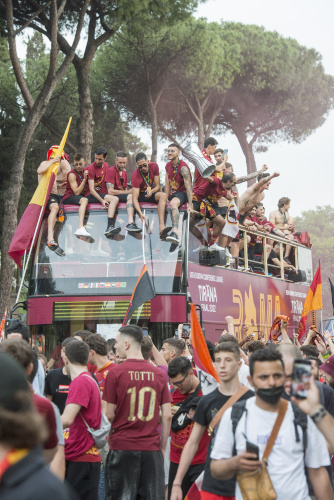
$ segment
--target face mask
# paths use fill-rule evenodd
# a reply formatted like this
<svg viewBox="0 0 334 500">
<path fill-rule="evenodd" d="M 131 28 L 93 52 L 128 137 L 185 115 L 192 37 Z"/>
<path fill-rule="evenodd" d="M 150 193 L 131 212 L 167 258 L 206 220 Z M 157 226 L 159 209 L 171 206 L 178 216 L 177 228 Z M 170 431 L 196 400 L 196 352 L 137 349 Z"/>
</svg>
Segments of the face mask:
<svg viewBox="0 0 334 500">
<path fill-rule="evenodd" d="M 280 386 L 268 388 L 262 389 L 264 388 L 257 389 L 256 394 L 257 395 L 265 402 L 269 404 L 274 405 L 278 402 L 281 397 L 284 390 L 284 385 Z"/>
</svg>

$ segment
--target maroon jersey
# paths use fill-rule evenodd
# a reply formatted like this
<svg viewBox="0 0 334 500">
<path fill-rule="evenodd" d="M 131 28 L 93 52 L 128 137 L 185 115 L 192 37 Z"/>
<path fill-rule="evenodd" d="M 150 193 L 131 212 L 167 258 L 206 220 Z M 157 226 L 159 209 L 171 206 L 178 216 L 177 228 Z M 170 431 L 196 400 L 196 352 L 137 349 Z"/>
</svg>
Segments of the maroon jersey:
<svg viewBox="0 0 334 500">
<path fill-rule="evenodd" d="M 110 370 L 117 366 L 116 364 L 110 361 L 107 363 L 101 368 L 96 370 L 95 375 L 95 376 L 98 381 L 99 386 L 102 393 L 103 393 L 104 388 L 105 380 Z"/>
<path fill-rule="evenodd" d="M 160 436 L 157 429 L 159 422 L 159 407 L 164 404 L 170 402 L 170 395 L 164 373 L 148 361 L 142 360 L 129 359 L 109 371 L 106 380 L 102 399 L 116 406 L 116 413 L 112 425 L 113 431 L 110 436 L 110 450 L 129 450 L 158 451 L 160 447 Z"/>
<path fill-rule="evenodd" d="M 201 201 L 205 198 L 212 204 L 216 203 L 222 196 L 226 197 L 227 191 L 223 186 L 222 181 L 218 177 L 214 177 L 213 180 L 214 182 L 210 184 L 207 180 L 205 183 L 201 183 L 198 187 L 194 186 L 194 199 L 197 201 Z"/>
<path fill-rule="evenodd" d="M 149 185 L 152 188 L 155 176 L 159 176 L 159 168 L 157 163 L 153 162 L 149 162 L 149 172 L 145 175 L 140 172 L 139 168 L 136 169 L 132 175 L 131 182 L 131 186 L 140 189 L 140 192 L 146 192 Z"/>
<path fill-rule="evenodd" d="M 79 187 L 84 178 L 84 174 L 83 172 L 79 174 L 76 170 L 77 169 L 72 169 L 67 175 L 67 181 L 66 186 L 65 193 L 63 196 L 63 201 L 69 197 L 70 196 L 74 195 L 74 193 L 70 185 L 69 178 L 69 174 L 74 174 L 78 185 Z M 83 196 L 88 196 L 89 194 L 89 189 L 88 182 L 87 180 L 85 186 L 83 190 L 80 194 Z M 84 169 L 85 172 L 88 169 Z"/>
<path fill-rule="evenodd" d="M 107 194 L 108 192 L 106 186 L 106 181 L 105 181 L 107 170 L 109 169 L 109 165 L 105 162 L 104 161 L 103 167 L 97 167 L 95 162 L 94 162 L 87 167 L 88 173 L 88 179 L 93 180 L 94 180 L 94 184 L 96 192 L 98 193 Z"/>
<path fill-rule="evenodd" d="M 213 164 L 214 163 L 211 158 L 207 153 L 205 149 L 203 149 L 202 152 L 203 156 L 209 161 Z"/>
<path fill-rule="evenodd" d="M 127 174 L 125 170 L 119 171 L 116 166 L 115 164 L 114 166 L 108 169 L 106 174 L 105 181 L 106 183 L 110 183 L 114 185 L 114 189 L 122 191 L 127 189 Z"/>
<path fill-rule="evenodd" d="M 182 177 L 181 172 L 182 167 L 187 167 L 190 175 L 191 180 L 191 176 L 190 171 L 188 165 L 184 161 L 180 160 L 175 168 L 174 168 L 171 161 L 168 162 L 165 167 L 169 181 L 171 189 L 171 195 L 178 191 L 186 192 L 183 175 Z"/>
</svg>

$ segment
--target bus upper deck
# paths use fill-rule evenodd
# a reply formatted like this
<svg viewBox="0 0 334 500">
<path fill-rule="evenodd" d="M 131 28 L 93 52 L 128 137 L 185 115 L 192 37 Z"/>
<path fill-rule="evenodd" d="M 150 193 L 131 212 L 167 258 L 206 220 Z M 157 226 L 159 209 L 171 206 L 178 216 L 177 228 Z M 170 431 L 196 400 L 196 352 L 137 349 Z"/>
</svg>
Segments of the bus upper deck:
<svg viewBox="0 0 334 500">
<path fill-rule="evenodd" d="M 195 230 L 189 231 L 189 215 L 186 210 L 180 209 L 179 232 L 180 246 L 159 239 L 157 205 L 143 204 L 142 208 L 147 218 L 141 233 L 130 233 L 126 231 L 127 217 L 125 204 L 120 204 L 117 213 L 117 222 L 121 228 L 120 233 L 107 238 L 104 233 L 107 223 L 107 212 L 99 205 L 88 205 L 85 223 L 95 242 L 74 235 L 78 223 L 77 206 L 65 206 L 65 222 L 56 222 L 55 237 L 66 255 L 60 256 L 47 247 L 47 219 L 43 220 L 36 246 L 29 284 L 27 323 L 40 333 L 64 336 L 86 327 L 96 331 L 104 325 L 121 324 L 126 312 L 129 299 L 145 262 L 157 296 L 150 304 L 139 309 L 132 319 L 140 325 L 153 324 L 160 340 L 173 334 L 178 323 L 187 321 L 187 302 L 191 300 L 201 306 L 204 326 L 209 339 L 215 340 L 224 327 L 226 314 L 234 316 L 239 323 L 250 323 L 255 329 L 260 329 L 263 322 L 267 331 L 271 317 L 275 312 L 291 314 L 295 323 L 309 284 L 312 278 L 311 250 L 305 246 L 292 242 L 294 263 L 303 273 L 303 283 L 295 283 L 287 279 L 283 265 L 275 271 L 267 265 L 265 251 L 263 262 L 252 262 L 248 257 L 245 237 L 244 259 L 232 266 L 221 252 L 196 251 L 200 245 L 200 234 L 208 241 L 207 226 L 203 220 L 196 223 Z M 251 302 L 250 289 L 253 297 L 254 309 L 262 310 L 261 293 L 267 290 L 266 311 L 271 308 L 273 313 L 262 315 L 247 314 L 247 304 Z M 296 298 L 296 304 L 285 305 L 285 299 L 288 295 L 291 299 Z M 166 225 L 172 225 L 170 211 L 166 209 Z M 262 240 L 265 248 L 270 238 L 263 235 Z M 259 289 L 259 300 L 257 305 L 255 289 Z M 243 296 L 242 312 L 238 293 Z M 284 241 L 275 237 L 280 242 L 282 254 Z M 273 298 L 269 300 L 270 292 Z"/>
</svg>

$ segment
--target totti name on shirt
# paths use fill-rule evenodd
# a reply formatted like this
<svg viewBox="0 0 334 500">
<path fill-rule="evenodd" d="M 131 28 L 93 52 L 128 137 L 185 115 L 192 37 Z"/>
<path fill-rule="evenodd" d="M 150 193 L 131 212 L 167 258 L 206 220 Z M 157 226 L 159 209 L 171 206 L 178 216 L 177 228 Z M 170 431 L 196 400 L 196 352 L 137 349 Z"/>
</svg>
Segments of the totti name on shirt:
<svg viewBox="0 0 334 500">
<path fill-rule="evenodd" d="M 154 381 L 154 373 L 150 372 L 142 371 L 128 371 L 129 375 L 130 373 L 131 380 L 150 380 Z"/>
</svg>

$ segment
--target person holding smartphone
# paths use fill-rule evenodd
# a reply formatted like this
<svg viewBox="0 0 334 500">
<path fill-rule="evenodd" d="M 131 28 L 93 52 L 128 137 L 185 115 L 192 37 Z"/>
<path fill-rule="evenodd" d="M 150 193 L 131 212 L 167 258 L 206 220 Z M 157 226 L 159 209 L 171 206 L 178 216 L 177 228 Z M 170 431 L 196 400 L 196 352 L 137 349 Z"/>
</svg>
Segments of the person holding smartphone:
<svg viewBox="0 0 334 500">
<path fill-rule="evenodd" d="M 232 420 L 232 409 L 228 409 L 223 416 L 211 454 L 211 474 L 217 479 L 228 479 L 235 476 L 239 472 L 250 472 L 255 471 L 262 466 L 262 457 L 282 404 L 282 396 L 284 389 L 285 376 L 282 355 L 275 349 L 265 349 L 255 351 L 250 358 L 250 379 L 255 391 L 255 397 L 247 400 L 242 414 L 233 433 Z M 277 436 L 268 459 L 267 468 L 269 475 L 278 499 L 287 499 L 302 500 L 309 499 L 309 491 L 305 473 L 305 465 L 316 499 L 329 500 L 333 498 L 333 492 L 328 474 L 325 467 L 330 465 L 330 460 L 325 439 L 310 418 L 307 419 L 307 443 L 305 451 L 302 439 L 297 440 L 292 406 L 289 402 Z M 259 460 L 246 450 L 246 440 L 259 446 Z M 236 492 L 236 500 L 242 500 L 242 494 L 237 483 Z M 301 437 L 303 429 L 298 429 Z"/>
</svg>

